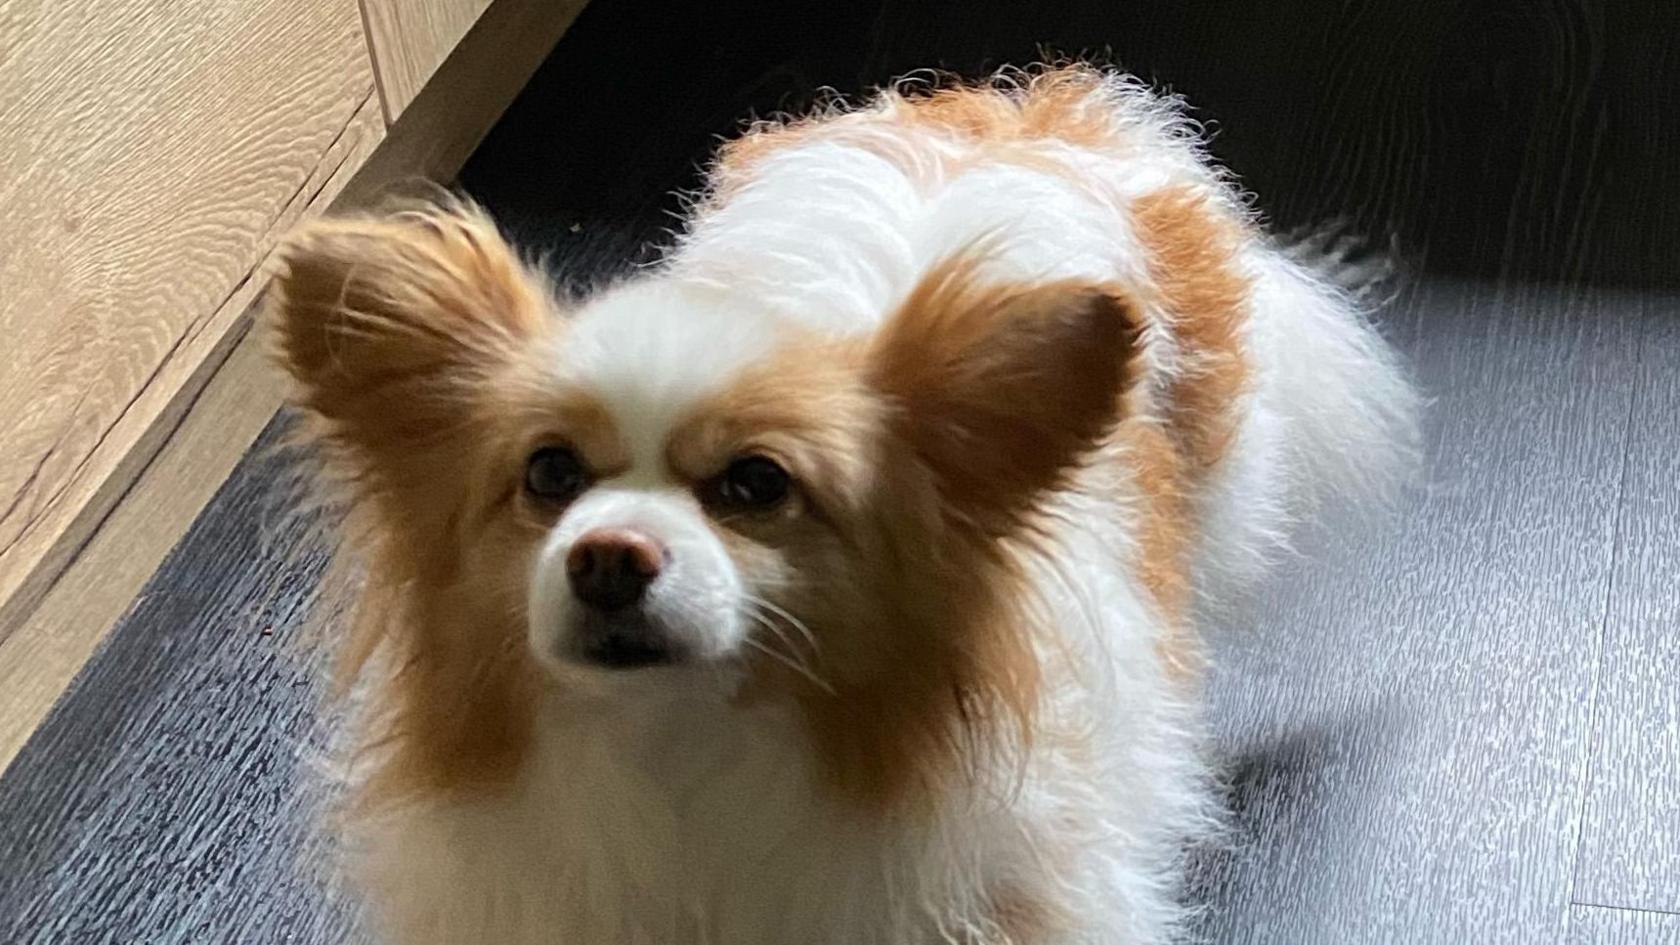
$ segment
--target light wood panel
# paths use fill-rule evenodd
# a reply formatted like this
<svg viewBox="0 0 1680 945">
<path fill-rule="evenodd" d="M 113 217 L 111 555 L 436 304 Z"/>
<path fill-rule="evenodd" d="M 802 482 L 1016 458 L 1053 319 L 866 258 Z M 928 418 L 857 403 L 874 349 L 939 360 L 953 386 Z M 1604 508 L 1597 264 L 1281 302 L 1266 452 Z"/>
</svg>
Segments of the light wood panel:
<svg viewBox="0 0 1680 945">
<path fill-rule="evenodd" d="M 0 631 L 0 773 L 7 766 L 79 670 L 278 407 L 282 389 L 256 338 L 246 334 L 248 313 L 227 333 L 231 356 L 210 358 L 189 390 L 201 393 L 177 398 L 177 410 L 156 431 L 168 440 L 154 460 L 136 462 L 138 479 L 9 637 Z M 320 163 L 316 177 L 305 189 L 314 199 L 291 210 L 274 228 L 279 233 L 305 213 L 368 201 L 393 181 L 414 175 L 449 180 L 583 5 L 582 1 L 497 0 L 398 123 L 382 136 L 383 116 L 375 96 L 366 98 L 347 132 Z M 248 280 L 225 305 L 236 313 L 248 307 L 263 280 Z"/>
<path fill-rule="evenodd" d="M 151 456 L 190 393 L 227 349 L 229 331 L 261 285 L 248 277 L 280 232 L 308 206 L 319 204 L 341 165 L 363 156 L 382 130 L 364 108 L 374 94 L 371 67 L 354 0 L 236 0 L 207 4 L 159 4 L 149 0 L 61 3 L 44 0 L 0 3 L 0 336 L 0 564 L 0 637 L 18 622 Z"/>
<path fill-rule="evenodd" d="M 490 0 L 361 0 L 369 43 L 374 57 L 375 72 L 388 123 L 398 119 L 457 44 L 490 5 Z"/>
<path fill-rule="evenodd" d="M 249 312 L 265 280 L 260 277 L 243 281 L 213 318 L 229 321 L 223 344 L 209 354 L 150 433 L 163 447 L 159 450 L 138 449 L 130 461 L 137 469 L 122 480 L 133 483 L 83 547 L 11 633 L 0 637 L 0 773 L 135 595 L 278 408 L 283 391 L 279 380 L 262 353 L 260 340 L 249 333 Z M 275 229 L 281 233 L 304 215 L 319 212 L 338 197 L 382 138 L 383 121 L 374 97 L 369 95 L 315 170 L 306 189 L 313 199 L 288 207 Z"/>
</svg>

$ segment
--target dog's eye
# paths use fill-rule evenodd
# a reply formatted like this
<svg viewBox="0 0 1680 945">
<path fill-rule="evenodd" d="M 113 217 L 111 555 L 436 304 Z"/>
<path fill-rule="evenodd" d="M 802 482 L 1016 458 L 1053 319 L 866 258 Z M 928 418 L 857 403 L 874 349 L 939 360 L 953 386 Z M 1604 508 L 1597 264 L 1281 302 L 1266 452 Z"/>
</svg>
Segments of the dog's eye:
<svg viewBox="0 0 1680 945">
<path fill-rule="evenodd" d="M 528 459 L 525 474 L 525 487 L 530 494 L 545 501 L 559 503 L 568 502 L 577 497 L 589 484 L 588 474 L 576 453 L 566 447 L 545 447 L 534 452 Z"/>
<path fill-rule="evenodd" d="M 791 487 L 791 478 L 787 471 L 775 462 L 765 457 L 756 455 L 736 459 L 713 484 L 711 491 L 716 500 L 724 506 L 745 509 L 767 509 L 778 505 L 786 499 Z"/>
</svg>

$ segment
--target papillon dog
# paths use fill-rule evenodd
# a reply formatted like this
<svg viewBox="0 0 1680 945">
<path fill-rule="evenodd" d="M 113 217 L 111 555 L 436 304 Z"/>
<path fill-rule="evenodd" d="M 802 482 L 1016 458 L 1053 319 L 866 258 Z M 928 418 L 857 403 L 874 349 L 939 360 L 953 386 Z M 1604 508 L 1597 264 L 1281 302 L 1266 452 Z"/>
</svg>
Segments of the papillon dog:
<svg viewBox="0 0 1680 945">
<path fill-rule="evenodd" d="M 1267 235 L 1176 102 L 1119 73 L 1075 62 L 929 88 L 898 87 L 801 118 L 757 123 L 721 147 L 679 239 L 662 263 L 585 297 L 568 298 L 468 200 L 452 198 L 309 223 L 285 243 L 265 320 L 363 575 L 353 621 L 338 634 L 345 677 L 358 682 L 358 743 L 344 837 L 354 876 L 390 942 L 407 945 L 1152 945 L 1183 934 L 1185 854 L 1218 820 L 1198 701 L 1205 658 L 1197 621 L 1262 570 L 1296 522 L 1333 498 L 1379 495 L 1405 474 L 1418 401 L 1397 359 L 1336 279 Z"/>
</svg>

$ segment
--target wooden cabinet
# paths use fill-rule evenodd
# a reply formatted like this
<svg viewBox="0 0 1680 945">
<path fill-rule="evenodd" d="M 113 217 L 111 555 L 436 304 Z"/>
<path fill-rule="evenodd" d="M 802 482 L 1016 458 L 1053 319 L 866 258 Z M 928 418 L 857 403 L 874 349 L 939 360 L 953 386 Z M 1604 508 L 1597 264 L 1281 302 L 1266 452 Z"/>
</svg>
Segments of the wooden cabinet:
<svg viewBox="0 0 1680 945">
<path fill-rule="evenodd" d="M 31 0 L 0 7 L 0 444 L 0 602 L 43 580 L 121 493 L 124 462 L 143 462 L 147 441 L 218 349 L 260 285 L 249 278 L 280 233 L 303 213 L 326 202 L 384 134 L 356 0 L 239 0 L 175 5 L 144 0 Z"/>
<path fill-rule="evenodd" d="M 277 239 L 298 219 L 412 173 L 451 176 L 582 6 L 582 0 L 233 0 L 176 4 L 159 0 L 0 0 L 0 635 L 3 646 L 108 518 L 166 442 L 192 427 L 182 421 L 246 332 L 250 307 L 264 285 L 263 264 Z M 214 380 L 260 426 L 278 403 L 273 382 L 252 376 Z M 230 465 L 255 431 L 201 431 Z M 163 489 L 151 499 L 181 505 L 166 527 L 180 530 L 198 508 Z M 18 654 L 0 647 L 0 676 L 14 669 Z"/>
<path fill-rule="evenodd" d="M 402 114 L 452 50 L 490 4 L 490 0 L 363 0 L 362 7 L 365 16 L 368 41 L 375 60 L 375 74 L 387 119 L 394 120 Z"/>
</svg>

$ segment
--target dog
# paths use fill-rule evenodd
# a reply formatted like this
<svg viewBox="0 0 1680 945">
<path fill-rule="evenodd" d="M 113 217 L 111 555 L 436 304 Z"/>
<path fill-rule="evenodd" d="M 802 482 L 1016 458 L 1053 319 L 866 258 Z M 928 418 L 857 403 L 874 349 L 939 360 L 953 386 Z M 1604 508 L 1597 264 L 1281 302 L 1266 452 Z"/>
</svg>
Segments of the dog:
<svg viewBox="0 0 1680 945">
<path fill-rule="evenodd" d="M 349 863 L 383 930 L 398 945 L 1107 945 L 1173 942 L 1185 931 L 1184 857 L 1219 822 L 1197 702 L 1205 655 L 1197 620 L 1262 574 L 1297 522 L 1331 501 L 1377 499 L 1401 482 L 1416 445 L 1417 397 L 1399 360 L 1336 281 L 1266 235 L 1238 188 L 1210 160 L 1179 103 L 1116 71 L 1076 62 L 921 88 L 900 86 L 801 118 L 758 122 L 721 147 L 677 243 L 661 264 L 583 298 L 565 298 L 470 201 L 456 197 L 310 223 L 285 243 L 265 318 L 325 488 L 336 498 L 364 576 L 353 622 L 339 637 L 342 673 L 360 686 L 357 761 L 344 823 Z"/>
</svg>

